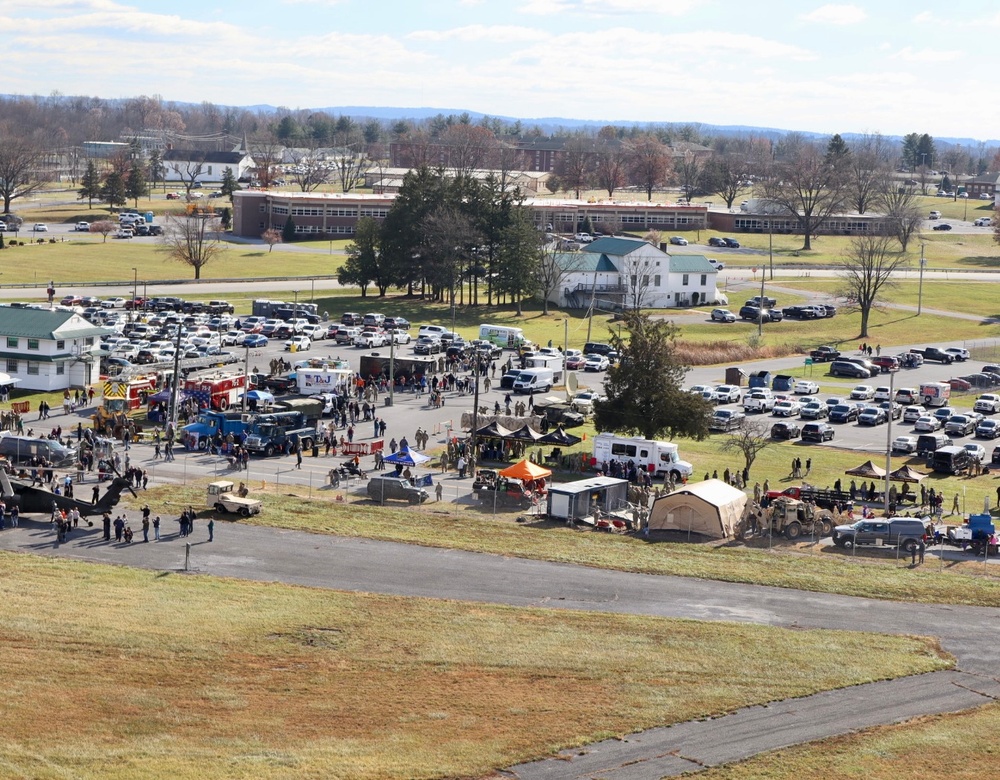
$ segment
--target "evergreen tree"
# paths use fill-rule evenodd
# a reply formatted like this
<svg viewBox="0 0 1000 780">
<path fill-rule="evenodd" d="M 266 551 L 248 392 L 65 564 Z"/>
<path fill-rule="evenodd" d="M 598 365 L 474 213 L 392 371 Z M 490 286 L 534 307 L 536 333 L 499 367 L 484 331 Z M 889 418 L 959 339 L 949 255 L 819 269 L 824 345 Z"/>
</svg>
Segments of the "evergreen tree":
<svg viewBox="0 0 1000 780">
<path fill-rule="evenodd" d="M 230 228 L 232 223 L 232 213 L 230 207 L 224 207 L 220 215 L 220 223 L 223 230 L 227 232 Z"/>
<path fill-rule="evenodd" d="M 125 182 L 125 190 L 127 197 L 133 199 L 136 209 L 138 205 L 138 198 L 149 196 L 149 189 L 146 177 L 146 170 L 138 159 L 134 159 L 126 175 Z"/>
<path fill-rule="evenodd" d="M 509 294 L 516 304 L 518 316 L 522 314 L 522 300 L 535 294 L 538 290 L 538 271 L 543 255 L 542 233 L 538 230 L 529 211 L 524 208 L 518 208 L 512 211 L 510 222 L 502 232 L 497 265 L 498 274 L 497 287 L 498 291 Z"/>
<path fill-rule="evenodd" d="M 92 208 L 92 203 L 93 199 L 102 197 L 100 175 L 97 169 L 96 163 L 92 160 L 88 160 L 86 169 L 81 180 L 81 187 L 77 194 L 79 199 L 88 198 L 88 208 Z"/>
<path fill-rule="evenodd" d="M 677 358 L 675 343 L 679 329 L 670 322 L 652 320 L 648 315 L 635 311 L 624 313 L 625 334 L 620 335 L 611 330 L 610 341 L 619 354 L 619 363 L 608 370 L 605 385 L 607 400 L 595 402 L 595 424 L 598 431 L 612 431 L 641 436 L 648 439 L 672 439 L 680 435 L 700 439 L 707 437 L 712 406 L 700 396 L 683 390 L 682 385 L 687 369 Z"/>
<path fill-rule="evenodd" d="M 220 190 L 225 197 L 229 197 L 231 201 L 233 192 L 241 190 L 241 188 L 231 168 L 227 166 L 224 171 Z"/>
<path fill-rule="evenodd" d="M 385 278 L 379 263 L 380 226 L 371 217 L 363 217 L 358 220 L 354 241 L 347 246 L 347 259 L 338 274 L 338 282 L 345 285 L 356 285 L 360 287 L 362 297 L 366 297 L 368 285 L 375 284 L 378 288 L 380 296 L 384 296 L 389 285 Z"/>
<path fill-rule="evenodd" d="M 289 215 L 282 230 L 282 241 L 285 243 L 290 243 L 294 241 L 296 236 L 294 222 L 291 216 Z"/>
<path fill-rule="evenodd" d="M 124 205 L 127 201 L 127 194 L 124 180 L 120 173 L 113 170 L 108 175 L 100 191 L 100 196 L 101 200 L 107 203 L 111 209 Z"/>
<path fill-rule="evenodd" d="M 846 162 L 850 154 L 850 149 L 843 139 L 840 134 L 833 135 L 828 144 L 825 159 L 828 164 L 836 168 L 842 167 Z"/>
<path fill-rule="evenodd" d="M 149 154 L 147 166 L 147 179 L 153 189 L 159 182 L 165 182 L 164 170 L 162 153 L 158 150 L 154 149 Z"/>
</svg>

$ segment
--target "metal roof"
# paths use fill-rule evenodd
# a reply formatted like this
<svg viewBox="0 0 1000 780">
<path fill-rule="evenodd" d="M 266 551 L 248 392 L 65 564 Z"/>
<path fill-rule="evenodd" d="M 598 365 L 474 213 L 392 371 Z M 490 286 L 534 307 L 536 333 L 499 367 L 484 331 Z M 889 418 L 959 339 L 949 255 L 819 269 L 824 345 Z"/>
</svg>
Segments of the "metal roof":
<svg viewBox="0 0 1000 780">
<path fill-rule="evenodd" d="M 669 271 L 672 273 L 715 273 L 716 270 L 704 255 L 669 255 Z"/>
<path fill-rule="evenodd" d="M 82 338 L 90 336 L 99 336 L 111 333 L 112 329 L 93 325 L 81 316 L 71 311 L 10 307 L 0 306 L 0 337 L 6 336 L 47 340 L 64 340 L 68 338 Z"/>
<path fill-rule="evenodd" d="M 586 251 L 614 256 L 622 256 L 627 255 L 641 248 L 652 245 L 647 242 L 640 239 L 634 239 L 611 237 L 603 237 L 593 242 L 588 246 Z"/>
</svg>

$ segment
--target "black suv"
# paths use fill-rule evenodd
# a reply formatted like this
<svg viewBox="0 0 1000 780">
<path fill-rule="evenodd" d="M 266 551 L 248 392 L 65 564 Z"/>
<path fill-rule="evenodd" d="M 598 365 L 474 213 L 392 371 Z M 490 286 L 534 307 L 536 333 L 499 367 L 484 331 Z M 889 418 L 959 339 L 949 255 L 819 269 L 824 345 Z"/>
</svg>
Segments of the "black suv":
<svg viewBox="0 0 1000 780">
<path fill-rule="evenodd" d="M 880 519 L 862 520 L 850 525 L 842 525 L 834 528 L 832 539 L 837 546 L 848 549 L 858 545 L 876 545 L 880 543 L 887 546 L 898 546 L 909 553 L 926 537 L 927 531 L 922 520 L 901 518 Z"/>
<path fill-rule="evenodd" d="M 583 351 L 584 355 L 595 354 L 607 356 L 614 350 L 610 345 L 603 343 L 595 343 L 589 342 L 584 345 Z"/>
</svg>

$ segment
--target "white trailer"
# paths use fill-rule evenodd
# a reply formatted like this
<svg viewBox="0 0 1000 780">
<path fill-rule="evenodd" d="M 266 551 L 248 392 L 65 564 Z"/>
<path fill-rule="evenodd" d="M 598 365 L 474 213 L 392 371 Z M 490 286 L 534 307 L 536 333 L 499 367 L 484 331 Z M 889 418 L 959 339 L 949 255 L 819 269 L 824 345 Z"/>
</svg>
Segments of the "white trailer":
<svg viewBox="0 0 1000 780">
<path fill-rule="evenodd" d="M 688 462 L 680 459 L 677 445 L 666 441 L 648 440 L 641 437 L 627 437 L 608 432 L 597 434 L 594 440 L 592 465 L 599 468 L 603 463 L 613 461 L 626 465 L 631 462 L 641 469 L 654 472 L 657 477 L 662 477 L 669 473 L 673 475 L 676 482 L 693 474 L 693 466 Z"/>
<path fill-rule="evenodd" d="M 936 382 L 930 382 L 920 384 L 920 394 L 922 401 L 925 406 L 944 406 L 948 403 L 951 393 L 951 387 L 948 383 Z"/>
<path fill-rule="evenodd" d="M 336 392 L 342 394 L 349 389 L 354 375 L 350 369 L 326 366 L 317 368 L 297 368 L 295 373 L 299 395 L 308 395 Z"/>
</svg>

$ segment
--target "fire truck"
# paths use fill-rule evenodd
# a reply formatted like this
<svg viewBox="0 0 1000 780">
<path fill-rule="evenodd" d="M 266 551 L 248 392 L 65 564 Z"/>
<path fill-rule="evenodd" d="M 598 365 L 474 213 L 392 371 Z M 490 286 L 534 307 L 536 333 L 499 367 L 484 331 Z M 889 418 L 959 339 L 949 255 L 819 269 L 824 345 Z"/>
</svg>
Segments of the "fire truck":
<svg viewBox="0 0 1000 780">
<path fill-rule="evenodd" d="M 117 429 L 124 424 L 129 412 L 145 405 L 148 396 L 157 392 L 158 380 L 155 374 L 108 380 L 104 382 L 101 400 L 96 412 L 92 417 L 95 430 L 102 431 L 110 435 L 117 435 Z"/>
<path fill-rule="evenodd" d="M 213 409 L 224 412 L 236 403 L 246 388 L 247 378 L 245 374 L 240 372 L 224 372 L 190 378 L 184 381 L 183 391 L 196 399 L 199 408 L 206 409 Z"/>
</svg>

